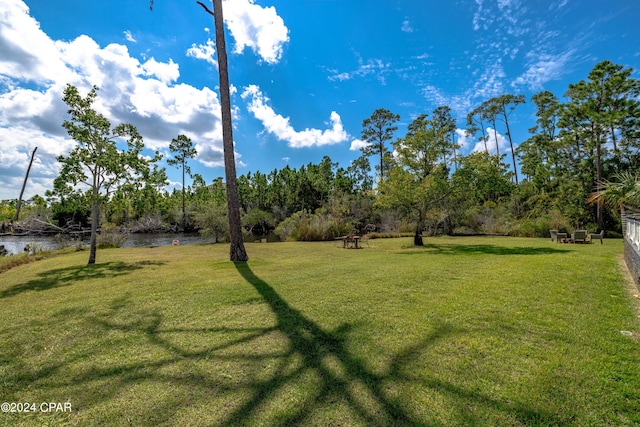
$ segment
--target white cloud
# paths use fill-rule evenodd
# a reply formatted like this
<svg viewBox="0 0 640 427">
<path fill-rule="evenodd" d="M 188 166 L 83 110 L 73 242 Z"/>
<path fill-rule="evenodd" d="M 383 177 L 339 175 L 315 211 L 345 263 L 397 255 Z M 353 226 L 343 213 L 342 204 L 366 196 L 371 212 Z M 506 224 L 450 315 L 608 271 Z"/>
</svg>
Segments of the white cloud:
<svg viewBox="0 0 640 427">
<path fill-rule="evenodd" d="M 486 143 L 477 136 L 468 136 L 465 129 L 456 129 L 457 143 L 460 147 L 460 152 L 486 152 L 488 148 L 489 154 L 496 154 L 496 135 L 497 133 L 498 148 L 501 155 L 511 152 L 510 145 L 507 139 L 499 132 L 495 133 L 493 128 L 487 127 L 484 134 L 488 137 Z"/>
<path fill-rule="evenodd" d="M 169 84 L 177 80 L 180 74 L 179 71 L 179 66 L 176 62 L 175 64 L 171 58 L 168 63 L 164 63 L 158 62 L 152 57 L 143 64 L 142 67 L 145 72 L 145 75 L 150 76 L 156 76 L 159 80 L 165 84 Z"/>
<path fill-rule="evenodd" d="M 343 73 L 339 73 L 336 71 L 334 71 L 334 74 L 329 77 L 329 80 L 333 81 L 337 80 L 340 81 L 344 81 L 349 80 L 353 78 L 353 74 L 348 73 L 344 72 Z"/>
<path fill-rule="evenodd" d="M 135 43 L 137 43 L 137 41 L 133 36 L 131 32 L 132 31 L 127 30 L 125 32 L 124 30 L 125 39 L 130 42 Z"/>
<path fill-rule="evenodd" d="M 283 20 L 277 13 L 275 7 L 262 7 L 255 4 L 255 0 L 224 0 L 224 20 L 235 42 L 234 52 L 240 54 L 248 47 L 264 61 L 271 64 L 278 63 L 282 57 L 284 45 L 289 42 L 289 31 Z M 214 41 L 210 39 L 204 44 L 193 44 L 187 51 L 187 56 L 204 60 L 217 67 L 217 61 L 214 57 L 216 52 Z M 208 34 L 212 33 L 209 28 L 203 30 Z"/>
<path fill-rule="evenodd" d="M 356 77 L 374 76 L 381 84 L 386 85 L 386 76 L 392 71 L 391 64 L 382 60 L 377 58 L 369 59 L 365 61 L 360 56 L 356 54 L 358 62 L 358 69 L 348 72 L 339 72 L 338 70 L 330 69 L 327 70 L 330 74 L 328 78 L 331 81 L 341 81 L 350 80 Z"/>
<path fill-rule="evenodd" d="M 359 151 L 364 148 L 372 144 L 370 143 L 362 140 L 356 139 L 354 140 L 353 140 L 350 147 L 350 151 Z"/>
<path fill-rule="evenodd" d="M 52 188 L 52 180 L 57 176 L 59 169 L 56 157 L 69 151 L 76 144 L 68 138 L 48 135 L 36 130 L 21 128 L 10 128 L 0 127 L 0 139 L 2 146 L 0 153 L 0 181 L 2 185 L 0 191 L 0 199 L 17 198 L 33 149 L 37 147 L 35 158 L 25 192 L 25 197 L 29 198 L 34 194 L 44 195 L 45 191 Z"/>
<path fill-rule="evenodd" d="M 3 0 L 0 4 L 0 55 L 0 76 L 5 76 L 10 79 L 31 82 L 51 82 L 54 78 L 58 79 L 70 75 L 69 71 L 64 63 L 59 57 L 54 42 L 45 35 L 39 28 L 39 23 L 28 14 L 29 8 L 21 0 Z"/>
<path fill-rule="evenodd" d="M 204 45 L 200 44 L 201 45 L 192 44 L 191 48 L 187 49 L 186 55 L 194 58 L 204 60 L 217 68 L 218 66 L 217 60 L 214 58 L 215 54 L 215 46 L 213 40 L 209 39 Z"/>
<path fill-rule="evenodd" d="M 574 54 L 573 50 L 568 51 L 557 55 L 542 53 L 538 54 L 532 53 L 527 54 L 527 70 L 514 81 L 514 86 L 520 85 L 525 86 L 533 90 L 538 90 L 543 89 L 545 83 L 550 81 L 559 79 L 567 70 L 572 61 Z"/>
<path fill-rule="evenodd" d="M 569 0 L 561 0 L 557 3 L 553 3 L 549 6 L 549 10 L 553 12 L 556 12 L 561 9 L 565 7 L 569 2 Z"/>
<path fill-rule="evenodd" d="M 484 20 L 484 15 L 483 0 L 475 0 L 478 7 L 477 11 L 474 13 L 473 20 L 473 27 L 476 32 L 482 28 L 489 29 L 485 19 Z"/>
<path fill-rule="evenodd" d="M 488 127 L 486 130 L 486 135 L 489 137 L 486 144 L 490 154 L 496 154 L 496 134 L 497 136 L 497 144 L 499 151 L 501 155 L 510 152 L 510 146 L 508 140 L 502 135 L 498 132 L 495 132 L 493 128 Z M 485 152 L 485 143 L 482 141 L 477 141 L 472 151 L 475 152 Z"/>
<path fill-rule="evenodd" d="M 108 118 L 114 126 L 120 123 L 133 123 L 144 137 L 145 145 L 153 150 L 166 148 L 172 138 L 181 133 L 188 134 L 201 150 L 197 160 L 207 165 L 221 165 L 221 133 L 219 101 L 216 93 L 207 88 L 200 89 L 184 84 L 176 84 L 180 75 L 178 64 L 170 60 L 161 62 L 151 58 L 142 63 L 131 55 L 126 46 L 113 43 L 101 48 L 90 36 L 82 35 L 71 41 L 53 40 L 41 30 L 38 22 L 30 16 L 28 7 L 19 0 L 6 0 L 0 3 L 0 64 L 0 199 L 16 198 L 33 146 L 38 147 L 32 175 L 34 184 L 28 187 L 26 197 L 51 188 L 53 179 L 58 173 L 56 157 L 69 151 L 75 143 L 69 139 L 61 125 L 67 117 L 67 107 L 62 101 L 62 93 L 67 82 L 77 86 L 81 93 L 86 93 L 93 84 L 100 88 L 94 107 Z M 29 87 L 17 87 L 27 82 Z"/>
<path fill-rule="evenodd" d="M 290 147 L 296 148 L 327 145 L 340 143 L 346 141 L 349 135 L 343 128 L 340 117 L 336 112 L 332 112 L 330 116 L 330 128 L 325 130 L 313 129 L 308 128 L 302 131 L 297 131 L 290 125 L 290 119 L 277 114 L 269 104 L 269 99 L 261 92 L 259 87 L 255 85 L 247 86 L 241 96 L 248 102 L 248 109 L 263 125 L 268 132 L 274 135 L 279 139 L 287 142 Z"/>
<path fill-rule="evenodd" d="M 508 34 L 514 36 L 521 36 L 527 33 L 532 29 L 526 25 L 522 25 L 522 19 L 527 11 L 527 7 L 523 6 L 519 0 L 496 0 L 495 3 L 490 1 L 485 3 L 485 0 L 475 0 L 477 7 L 472 22 L 474 31 L 484 30 L 488 30 L 495 25 L 500 31 L 504 30 Z"/>
<path fill-rule="evenodd" d="M 483 61 L 478 61 L 477 68 L 471 73 L 471 77 L 462 92 L 451 93 L 433 85 L 422 82 L 420 83 L 423 95 L 433 106 L 441 106 L 445 105 L 450 107 L 455 116 L 464 117 L 474 108 L 490 98 L 501 95 L 508 92 L 508 88 L 506 84 L 507 76 L 500 59 L 495 59 L 497 60 L 485 62 L 488 65 L 482 66 Z M 477 60 L 473 57 L 472 62 Z"/>
<path fill-rule="evenodd" d="M 514 81 L 513 86 L 525 86 L 532 90 L 541 90 L 546 82 L 560 79 L 565 73 L 570 72 L 576 61 L 576 53 L 579 51 L 584 40 L 582 36 L 574 36 L 574 40 L 570 41 L 564 51 L 557 52 L 558 40 L 562 35 L 558 30 L 550 30 L 546 31 L 541 31 L 537 33 L 533 44 L 534 48 L 527 52 L 525 59 L 524 72 Z"/>
<path fill-rule="evenodd" d="M 404 20 L 401 27 L 401 30 L 406 33 L 412 33 L 414 32 L 414 28 L 411 25 L 410 21 L 407 19 L 408 20 Z"/>
<path fill-rule="evenodd" d="M 460 147 L 460 150 L 465 151 L 473 142 L 473 138 L 467 135 L 467 131 L 465 129 L 461 129 L 457 128 L 455 132 L 457 136 L 457 143 Z"/>
<path fill-rule="evenodd" d="M 275 7 L 262 7 L 255 4 L 255 0 L 224 0 L 224 14 L 225 22 L 235 42 L 235 53 L 241 53 L 247 46 L 266 62 L 272 64 L 280 61 L 283 51 L 283 47 L 289 40 L 289 31 L 283 20 L 277 13 Z"/>
<path fill-rule="evenodd" d="M 506 74 L 500 60 L 493 62 L 485 68 L 481 76 L 473 85 L 472 91 L 478 98 L 487 99 L 499 95 L 505 92 L 504 78 L 506 78 Z"/>
</svg>

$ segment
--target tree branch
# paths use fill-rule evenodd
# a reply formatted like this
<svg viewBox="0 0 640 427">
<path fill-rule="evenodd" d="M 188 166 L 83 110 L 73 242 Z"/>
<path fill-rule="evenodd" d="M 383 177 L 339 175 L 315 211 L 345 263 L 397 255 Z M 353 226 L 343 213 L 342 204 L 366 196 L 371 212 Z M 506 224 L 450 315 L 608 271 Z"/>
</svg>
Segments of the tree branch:
<svg viewBox="0 0 640 427">
<path fill-rule="evenodd" d="M 213 10 L 212 12 L 205 4 L 200 1 L 195 2 L 200 5 L 204 8 L 206 12 L 213 16 L 214 16 Z"/>
</svg>

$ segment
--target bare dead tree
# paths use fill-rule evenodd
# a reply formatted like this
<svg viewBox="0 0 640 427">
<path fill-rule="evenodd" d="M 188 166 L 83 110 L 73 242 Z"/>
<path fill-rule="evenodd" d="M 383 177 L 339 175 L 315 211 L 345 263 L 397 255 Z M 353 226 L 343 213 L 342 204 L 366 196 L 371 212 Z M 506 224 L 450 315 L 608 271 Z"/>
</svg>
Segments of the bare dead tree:
<svg viewBox="0 0 640 427">
<path fill-rule="evenodd" d="M 23 183 L 16 207 L 16 212 L 14 220 L 14 222 L 18 222 L 19 216 L 24 191 L 25 191 L 26 186 L 32 165 L 32 164 L 34 160 L 37 147 L 35 147 L 32 153 L 30 161 Z"/>
</svg>

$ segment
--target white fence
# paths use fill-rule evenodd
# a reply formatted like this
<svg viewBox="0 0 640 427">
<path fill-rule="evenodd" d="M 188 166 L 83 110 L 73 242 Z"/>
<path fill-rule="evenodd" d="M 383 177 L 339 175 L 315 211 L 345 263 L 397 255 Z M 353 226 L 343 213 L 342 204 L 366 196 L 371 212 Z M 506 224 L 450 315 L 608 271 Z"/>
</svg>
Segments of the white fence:
<svg viewBox="0 0 640 427">
<path fill-rule="evenodd" d="M 630 272 L 639 291 L 640 291 L 640 215 L 633 215 L 627 218 L 624 246 L 624 255 L 626 264 Z"/>
<path fill-rule="evenodd" d="M 640 251 L 640 216 L 633 216 L 628 218 L 627 219 L 627 227 L 626 238 L 628 242 L 636 251 Z"/>
</svg>

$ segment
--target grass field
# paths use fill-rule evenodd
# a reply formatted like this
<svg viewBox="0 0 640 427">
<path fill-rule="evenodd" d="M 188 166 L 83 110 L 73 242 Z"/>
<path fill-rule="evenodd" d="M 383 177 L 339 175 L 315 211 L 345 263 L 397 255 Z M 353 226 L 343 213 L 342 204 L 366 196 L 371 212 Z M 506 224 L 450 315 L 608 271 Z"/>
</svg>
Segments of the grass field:
<svg viewBox="0 0 640 427">
<path fill-rule="evenodd" d="M 36 413 L 0 413 L 0 425 L 161 426 L 315 425 L 319 426 L 400 425 L 433 426 L 640 426 L 640 302 L 621 265 L 622 240 L 590 245 L 554 244 L 545 239 L 473 237 L 425 239 L 425 248 L 411 247 L 411 239 L 372 240 L 363 250 L 346 250 L 331 242 L 248 244 L 249 263 L 236 265 L 228 261 L 228 245 L 215 245 L 99 250 L 96 265 L 86 267 L 87 252 L 65 254 L 16 267 L 0 275 L 0 402 L 36 403 Z M 42 412 L 41 402 L 68 403 L 72 411 Z"/>
</svg>

